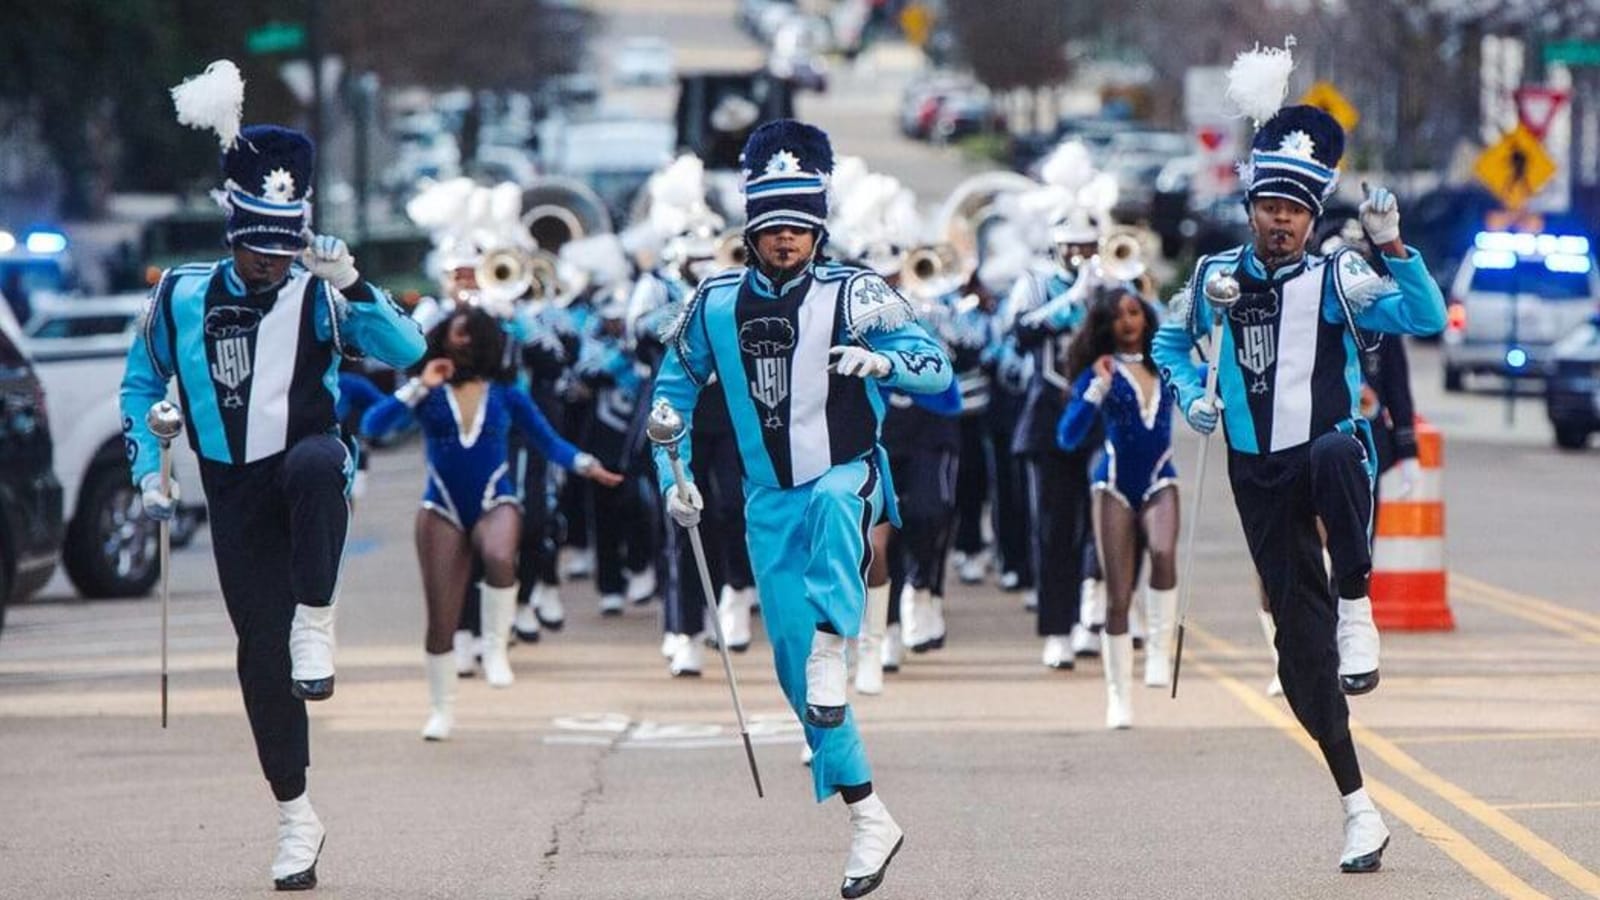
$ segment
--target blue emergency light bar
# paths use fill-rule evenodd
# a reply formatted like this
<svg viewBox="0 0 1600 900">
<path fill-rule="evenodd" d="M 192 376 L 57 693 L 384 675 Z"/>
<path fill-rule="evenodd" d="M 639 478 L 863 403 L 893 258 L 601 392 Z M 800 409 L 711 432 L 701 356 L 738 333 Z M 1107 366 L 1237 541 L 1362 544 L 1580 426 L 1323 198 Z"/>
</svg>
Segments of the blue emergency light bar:
<svg viewBox="0 0 1600 900">
<path fill-rule="evenodd" d="M 1591 243 L 1584 235 L 1540 234 L 1521 232 L 1486 231 L 1475 235 L 1472 260 L 1475 267 L 1481 269 L 1510 269 L 1515 267 L 1520 259 L 1541 260 L 1551 272 L 1585 274 L 1593 268 L 1590 257 Z"/>
</svg>

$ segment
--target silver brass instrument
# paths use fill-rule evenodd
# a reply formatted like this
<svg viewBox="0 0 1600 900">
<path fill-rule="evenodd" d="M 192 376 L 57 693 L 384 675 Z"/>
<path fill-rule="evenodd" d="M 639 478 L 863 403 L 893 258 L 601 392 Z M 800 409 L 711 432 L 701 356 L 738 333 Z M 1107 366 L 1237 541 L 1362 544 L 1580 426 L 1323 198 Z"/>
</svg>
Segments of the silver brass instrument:
<svg viewBox="0 0 1600 900">
<path fill-rule="evenodd" d="M 1101 239 L 1096 256 L 1097 264 L 1103 274 L 1112 281 L 1133 282 L 1148 270 L 1143 243 L 1132 230 L 1119 228 L 1111 231 Z"/>
<path fill-rule="evenodd" d="M 747 249 L 743 233 L 738 230 L 730 230 L 725 232 L 716 239 L 713 252 L 713 258 L 718 268 L 723 269 L 743 267 L 747 264 Z"/>
<path fill-rule="evenodd" d="M 595 192 L 584 183 L 568 178 L 554 176 L 541 179 L 523 193 L 521 221 L 541 249 L 558 254 L 561 246 L 572 240 L 613 231 L 612 220 L 605 204 Z"/>
<path fill-rule="evenodd" d="M 907 253 L 902 263 L 900 283 L 903 292 L 919 299 L 930 300 L 952 290 L 970 274 L 953 245 L 949 244 L 919 246 Z"/>
<path fill-rule="evenodd" d="M 479 291 L 488 299 L 495 301 L 515 301 L 527 295 L 533 286 L 532 255 L 525 251 L 513 248 L 502 248 L 485 253 L 475 269 L 475 276 Z"/>
</svg>

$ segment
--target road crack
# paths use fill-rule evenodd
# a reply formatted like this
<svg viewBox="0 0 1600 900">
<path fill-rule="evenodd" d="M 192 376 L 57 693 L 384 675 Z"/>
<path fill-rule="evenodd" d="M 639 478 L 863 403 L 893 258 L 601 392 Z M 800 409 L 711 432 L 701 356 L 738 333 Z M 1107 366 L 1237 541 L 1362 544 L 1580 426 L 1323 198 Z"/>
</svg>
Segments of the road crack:
<svg viewBox="0 0 1600 900">
<path fill-rule="evenodd" d="M 533 900 L 542 900 L 549 881 L 554 874 L 561 854 L 564 837 L 570 837 L 573 833 L 582 831 L 582 823 L 592 806 L 605 792 L 604 767 L 636 730 L 636 723 L 631 722 L 624 730 L 617 732 L 605 746 L 589 763 L 587 769 L 588 784 L 579 795 L 577 807 L 571 814 L 556 822 L 552 827 L 544 850 Z"/>
</svg>

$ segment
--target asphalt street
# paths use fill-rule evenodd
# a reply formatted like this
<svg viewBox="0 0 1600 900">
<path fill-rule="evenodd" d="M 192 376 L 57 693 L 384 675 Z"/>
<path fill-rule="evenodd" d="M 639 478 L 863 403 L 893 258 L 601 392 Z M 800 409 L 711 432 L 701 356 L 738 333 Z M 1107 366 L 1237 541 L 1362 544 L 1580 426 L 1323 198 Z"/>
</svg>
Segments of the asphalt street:
<svg viewBox="0 0 1600 900">
<path fill-rule="evenodd" d="M 1494 395 L 1440 395 L 1433 348 L 1413 349 L 1419 409 L 1443 428 L 1451 633 L 1384 633 L 1383 686 L 1352 704 L 1369 788 L 1395 835 L 1379 875 L 1339 876 L 1341 813 L 1334 785 L 1279 698 L 1264 695 L 1271 661 L 1254 619 L 1255 589 L 1230 494 L 1214 457 L 1201 508 L 1189 644 L 1179 698 L 1140 688 L 1132 731 L 1106 732 L 1100 664 L 1087 658 L 1072 673 L 1045 670 L 1021 597 L 988 584 L 951 589 L 947 649 L 911 659 L 882 695 L 854 700 L 882 795 L 908 834 L 879 898 L 1462 898 L 1600 897 L 1600 563 L 1595 524 L 1600 452 L 1557 453 L 1536 401 L 1524 401 L 1510 432 Z M 313 708 L 312 796 L 330 832 L 317 896 L 332 898 L 818 898 L 835 896 L 849 837 L 841 803 L 813 804 L 797 727 L 778 690 L 764 639 L 735 659 L 768 792 L 758 801 L 749 781 L 721 674 L 709 654 L 705 678 L 671 680 L 659 654 L 659 606 L 631 607 L 621 618 L 601 619 L 590 582 L 567 585 L 568 627 L 511 652 L 518 683 L 505 691 L 463 681 L 452 741 L 424 743 L 423 614 L 412 529 L 423 473 L 414 443 L 374 456 L 371 488 L 355 513 L 341 598 L 338 696 Z M 37 600 L 11 610 L 0 652 L 0 898 L 215 898 L 265 895 L 275 827 L 273 802 L 258 772 L 232 669 L 233 643 L 204 532 L 173 563 L 171 728 L 158 725 L 158 601 L 80 602 L 60 578 Z M 837 75 L 835 91 L 802 107 L 832 130 L 836 144 L 906 176 L 928 198 L 965 171 L 953 152 L 899 143 L 889 115 L 908 70 L 894 52 Z M 659 32 L 680 47 L 680 69 L 745 53 L 727 2 L 607 0 L 612 37 Z M 1177 448 L 1186 511 L 1195 506 L 1195 441 L 1185 432 Z"/>
</svg>

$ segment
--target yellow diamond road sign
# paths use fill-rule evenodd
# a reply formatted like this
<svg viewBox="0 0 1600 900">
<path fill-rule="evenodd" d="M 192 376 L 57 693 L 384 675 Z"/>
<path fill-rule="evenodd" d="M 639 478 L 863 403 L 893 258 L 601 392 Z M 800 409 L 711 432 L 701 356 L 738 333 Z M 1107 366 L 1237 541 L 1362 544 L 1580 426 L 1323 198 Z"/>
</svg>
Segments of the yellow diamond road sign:
<svg viewBox="0 0 1600 900">
<path fill-rule="evenodd" d="M 1347 132 L 1352 131 L 1360 121 L 1360 113 L 1356 108 L 1332 83 L 1325 81 L 1316 81 L 1301 99 L 1302 104 L 1314 106 L 1326 112 Z"/>
<path fill-rule="evenodd" d="M 1520 124 L 1498 142 L 1484 151 L 1478 158 L 1473 170 L 1475 177 L 1489 189 L 1508 209 L 1519 210 L 1555 175 L 1558 166 L 1535 136 L 1524 126 Z"/>
</svg>

